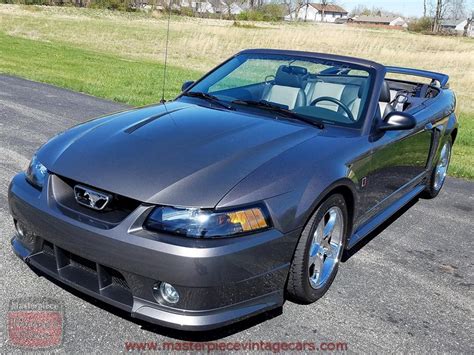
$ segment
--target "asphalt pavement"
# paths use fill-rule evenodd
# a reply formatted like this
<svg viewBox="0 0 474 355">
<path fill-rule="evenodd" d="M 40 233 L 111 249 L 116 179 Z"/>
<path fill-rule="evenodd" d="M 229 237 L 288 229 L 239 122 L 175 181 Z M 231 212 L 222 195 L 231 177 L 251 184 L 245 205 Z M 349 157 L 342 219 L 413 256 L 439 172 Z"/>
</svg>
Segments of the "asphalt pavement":
<svg viewBox="0 0 474 355">
<path fill-rule="evenodd" d="M 50 137 L 76 124 L 96 116 L 125 109 L 126 106 L 51 86 L 8 76 L 0 76 L 0 310 L 0 353 L 21 351 L 12 344 L 11 314 L 16 300 L 28 296 L 37 300 L 50 299 L 62 307 L 64 327 L 62 342 L 54 351 L 86 353 L 99 352 L 112 353 L 126 351 L 125 342 L 156 342 L 160 344 L 165 341 L 283 342 L 346 343 L 348 352 L 366 353 L 397 352 L 429 353 L 436 352 L 473 354 L 474 297 L 473 293 L 474 275 L 474 183 L 452 178 L 448 179 L 439 197 L 433 200 L 416 200 L 371 235 L 369 239 L 345 257 L 334 284 L 324 298 L 312 305 L 302 306 L 287 302 L 282 309 L 217 331 L 195 334 L 174 331 L 140 322 L 115 309 L 38 275 L 14 255 L 10 247 L 10 239 L 15 234 L 7 203 L 7 186 L 13 175 L 26 167 L 34 151 Z"/>
</svg>

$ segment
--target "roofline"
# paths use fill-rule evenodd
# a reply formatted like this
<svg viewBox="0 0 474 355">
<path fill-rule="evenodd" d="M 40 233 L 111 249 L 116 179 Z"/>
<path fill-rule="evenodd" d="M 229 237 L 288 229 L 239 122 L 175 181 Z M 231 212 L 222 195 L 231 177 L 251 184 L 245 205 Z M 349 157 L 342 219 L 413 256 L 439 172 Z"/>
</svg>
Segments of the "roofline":
<svg viewBox="0 0 474 355">
<path fill-rule="evenodd" d="M 344 13 L 348 14 L 349 12 L 344 9 L 345 8 L 339 7 L 344 11 L 323 10 L 326 12 L 331 13 Z M 315 6 L 317 5 L 322 5 L 319 3 L 307 3 L 306 6 L 310 6 L 314 8 L 315 10 L 320 11 L 322 11 Z M 337 4 L 336 6 L 338 6 Z"/>
<path fill-rule="evenodd" d="M 341 62 L 345 62 L 365 67 L 372 68 L 376 70 L 383 70 L 385 73 L 385 66 L 379 63 L 365 59 L 358 58 L 354 57 L 331 54 L 325 53 L 302 51 L 292 50 L 270 49 L 262 49 L 257 48 L 253 49 L 248 49 L 240 51 L 235 55 L 246 54 L 264 54 L 287 55 L 291 55 L 301 57 L 311 58 L 318 59 L 331 60 Z"/>
</svg>

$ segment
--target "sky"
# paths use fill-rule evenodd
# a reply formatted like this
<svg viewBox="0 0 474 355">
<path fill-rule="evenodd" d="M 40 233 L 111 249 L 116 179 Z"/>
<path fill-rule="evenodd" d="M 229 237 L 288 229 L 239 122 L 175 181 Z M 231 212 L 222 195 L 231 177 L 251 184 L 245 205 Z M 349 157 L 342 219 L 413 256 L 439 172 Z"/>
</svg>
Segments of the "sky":
<svg viewBox="0 0 474 355">
<path fill-rule="evenodd" d="M 340 0 L 335 3 L 337 3 L 344 7 L 347 11 L 351 11 L 355 6 L 359 5 L 364 5 L 370 8 L 373 7 L 379 7 L 384 9 L 390 11 L 401 13 L 405 16 L 423 16 L 423 0 Z M 474 0 L 466 0 L 467 7 L 474 9 Z"/>
</svg>

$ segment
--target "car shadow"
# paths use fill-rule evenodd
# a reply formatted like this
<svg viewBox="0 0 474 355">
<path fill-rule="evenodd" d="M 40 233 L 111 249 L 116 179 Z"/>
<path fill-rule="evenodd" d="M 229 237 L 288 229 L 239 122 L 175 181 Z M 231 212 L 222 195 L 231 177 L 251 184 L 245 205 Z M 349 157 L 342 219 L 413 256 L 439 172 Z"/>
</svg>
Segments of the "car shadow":
<svg viewBox="0 0 474 355">
<path fill-rule="evenodd" d="M 369 234 L 358 243 L 349 250 L 345 250 L 341 260 L 343 263 L 347 261 L 386 229 L 394 222 L 415 205 L 419 201 L 420 197 L 415 197 L 403 207 Z"/>
<path fill-rule="evenodd" d="M 182 341 L 205 342 L 218 340 L 246 330 L 266 321 L 282 314 L 282 307 L 267 311 L 263 313 L 227 326 L 212 330 L 206 331 L 192 331 L 178 330 L 149 323 L 133 317 L 127 312 L 81 292 L 72 287 L 62 283 L 29 264 L 27 264 L 33 272 L 39 276 L 45 278 L 59 287 L 79 298 L 95 306 L 113 314 L 116 316 L 140 326 L 143 330 L 152 332 L 159 335 Z"/>
</svg>

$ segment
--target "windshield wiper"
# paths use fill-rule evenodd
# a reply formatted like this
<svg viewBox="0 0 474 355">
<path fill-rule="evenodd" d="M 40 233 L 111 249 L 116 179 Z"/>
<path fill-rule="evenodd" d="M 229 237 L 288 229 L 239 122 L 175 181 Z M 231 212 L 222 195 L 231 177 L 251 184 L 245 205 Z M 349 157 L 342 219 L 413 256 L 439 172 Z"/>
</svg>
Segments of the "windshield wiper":
<svg viewBox="0 0 474 355">
<path fill-rule="evenodd" d="M 210 102 L 218 104 L 220 106 L 230 110 L 236 110 L 230 105 L 226 104 L 223 102 L 217 97 L 211 94 L 210 94 L 203 92 L 197 92 L 190 91 L 182 93 L 182 96 L 194 97 L 203 99 Z"/>
<path fill-rule="evenodd" d="M 272 103 L 268 101 L 264 100 L 259 101 L 251 100 L 235 100 L 231 102 L 234 104 L 245 105 L 259 108 L 273 111 L 294 119 L 301 121 L 316 127 L 322 129 L 324 128 L 324 124 L 309 117 L 297 113 L 282 107 L 280 105 Z"/>
</svg>

